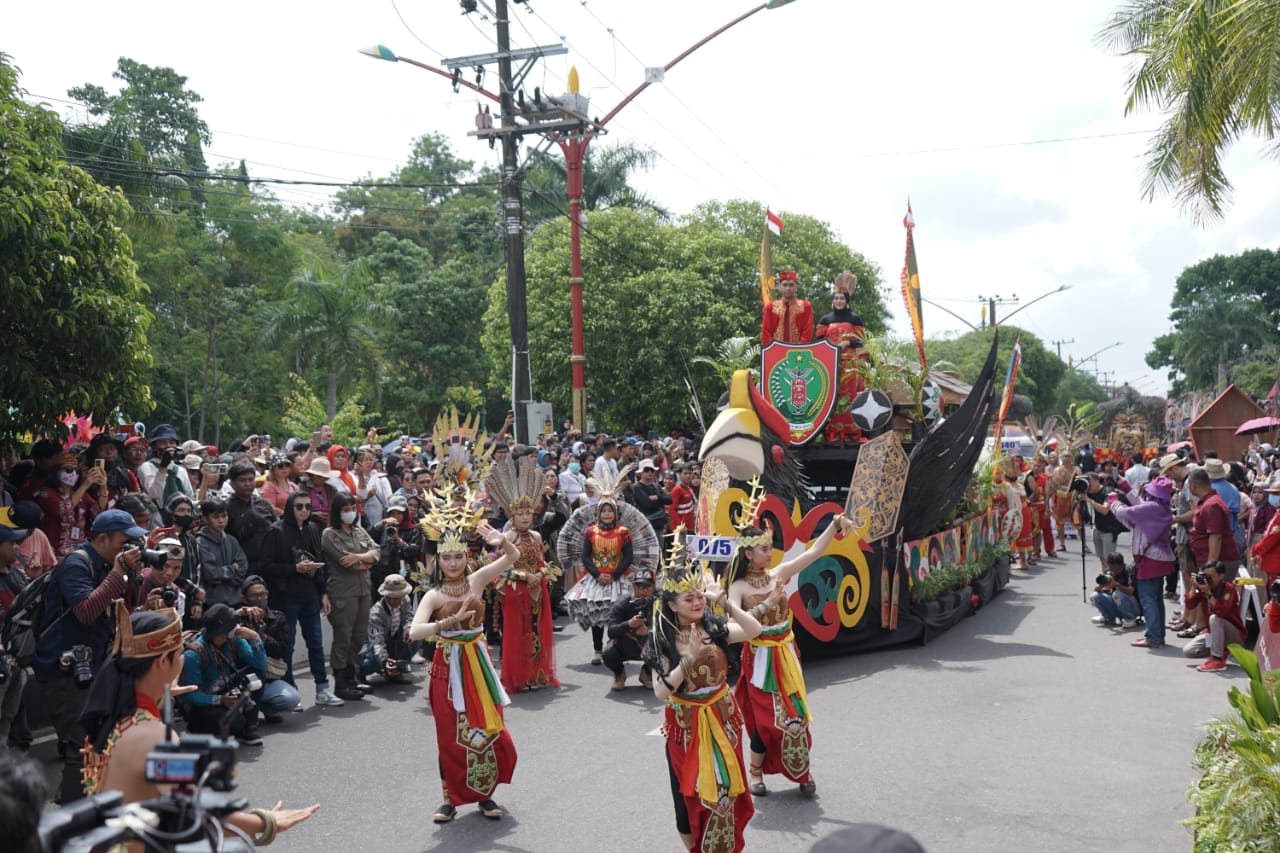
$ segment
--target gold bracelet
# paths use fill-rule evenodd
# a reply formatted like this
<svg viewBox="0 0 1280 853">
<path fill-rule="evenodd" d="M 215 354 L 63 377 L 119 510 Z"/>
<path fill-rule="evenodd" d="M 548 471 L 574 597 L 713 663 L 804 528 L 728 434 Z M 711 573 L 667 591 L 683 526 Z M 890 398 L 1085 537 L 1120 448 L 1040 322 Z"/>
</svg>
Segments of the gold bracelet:
<svg viewBox="0 0 1280 853">
<path fill-rule="evenodd" d="M 270 811 L 259 808 L 250 809 L 250 813 L 262 819 L 264 825 L 263 830 L 254 837 L 254 844 L 259 847 L 271 844 L 275 839 L 278 832 L 278 824 L 274 815 Z"/>
</svg>

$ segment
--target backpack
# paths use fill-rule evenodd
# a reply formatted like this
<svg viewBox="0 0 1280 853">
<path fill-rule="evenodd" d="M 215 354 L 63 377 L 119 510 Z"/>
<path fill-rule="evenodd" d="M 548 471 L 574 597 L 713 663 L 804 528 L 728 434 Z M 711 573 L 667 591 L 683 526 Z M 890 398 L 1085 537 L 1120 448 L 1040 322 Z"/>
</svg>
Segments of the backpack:
<svg viewBox="0 0 1280 853">
<path fill-rule="evenodd" d="M 28 584 L 15 598 L 0 630 L 0 641 L 9 656 L 14 657 L 20 666 L 25 668 L 31 665 L 38 640 L 54 628 L 69 611 L 65 610 L 42 631 L 37 631 L 44 618 L 47 591 L 53 580 L 56 567 Z M 82 548 L 71 553 L 80 556 L 88 567 L 92 565 L 88 555 Z"/>
</svg>

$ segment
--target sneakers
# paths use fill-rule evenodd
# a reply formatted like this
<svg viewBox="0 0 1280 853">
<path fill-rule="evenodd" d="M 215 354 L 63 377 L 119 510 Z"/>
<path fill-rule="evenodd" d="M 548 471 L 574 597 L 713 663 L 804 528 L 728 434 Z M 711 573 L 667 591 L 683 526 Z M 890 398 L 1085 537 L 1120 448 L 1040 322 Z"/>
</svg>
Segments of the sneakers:
<svg viewBox="0 0 1280 853">
<path fill-rule="evenodd" d="M 625 672 L 614 674 L 611 690 L 620 691 L 625 690 L 626 677 Z"/>
<path fill-rule="evenodd" d="M 1122 629 L 1132 629 L 1138 625 L 1137 619 L 1125 619 L 1127 620 L 1122 620 L 1121 625 Z"/>
<path fill-rule="evenodd" d="M 291 710 L 296 713 L 300 713 L 305 710 L 301 698 L 297 703 Z"/>
<path fill-rule="evenodd" d="M 1197 667 L 1198 671 L 1205 672 L 1212 672 L 1225 670 L 1227 667 L 1225 660 L 1215 657 L 1210 657 L 1206 662 Z"/>
<path fill-rule="evenodd" d="M 258 746 L 262 745 L 263 741 L 262 737 L 258 734 L 256 730 L 246 730 L 242 735 L 236 738 L 240 745 L 254 746 Z"/>
<path fill-rule="evenodd" d="M 1094 624 L 1110 627 L 1117 624 L 1116 620 L 1108 619 L 1100 615 L 1096 615 L 1090 620 Z"/>
<path fill-rule="evenodd" d="M 492 820 L 499 820 L 503 815 L 503 810 L 491 799 L 487 799 L 478 803 L 478 807 L 480 812 L 483 816 Z"/>
<path fill-rule="evenodd" d="M 596 666 L 601 666 L 603 662 L 602 659 L 602 652 L 599 650 L 595 650 L 593 654 L 591 665 Z"/>
<path fill-rule="evenodd" d="M 432 818 L 433 822 L 438 823 L 446 823 L 451 821 L 456 817 L 457 811 L 455 807 L 452 803 L 446 802 L 437 808 Z"/>
<path fill-rule="evenodd" d="M 427 663 L 427 659 L 419 652 L 413 655 L 410 661 L 413 664 L 421 665 Z"/>
<path fill-rule="evenodd" d="M 322 688 L 317 687 L 316 696 L 316 705 L 321 706 L 336 707 L 345 705 L 344 700 L 337 697 L 326 686 Z M 295 710 L 301 707 L 301 702 L 299 705 Z"/>
</svg>

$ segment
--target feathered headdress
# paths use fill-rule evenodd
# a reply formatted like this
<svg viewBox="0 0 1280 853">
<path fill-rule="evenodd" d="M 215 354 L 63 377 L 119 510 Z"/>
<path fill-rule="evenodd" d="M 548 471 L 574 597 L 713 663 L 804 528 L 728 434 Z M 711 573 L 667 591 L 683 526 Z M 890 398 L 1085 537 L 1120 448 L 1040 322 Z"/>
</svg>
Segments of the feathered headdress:
<svg viewBox="0 0 1280 853">
<path fill-rule="evenodd" d="M 630 463 L 618 470 L 616 477 L 609 473 L 600 469 L 598 465 L 593 475 L 588 481 L 593 484 L 598 496 L 597 505 L 604 504 L 610 504 L 617 508 L 620 497 L 620 493 L 628 475 L 636 466 Z"/>
<path fill-rule="evenodd" d="M 487 476 L 495 446 L 484 431 L 479 429 L 480 418 L 469 415 L 461 421 L 456 408 L 450 408 L 437 418 L 433 432 L 433 442 L 437 460 L 440 464 L 436 480 L 462 484 L 479 482 Z"/>
<path fill-rule="evenodd" d="M 523 512 L 532 512 L 544 487 L 542 475 L 534 463 L 534 454 L 527 454 L 517 462 L 507 459 L 493 465 L 485 482 L 487 492 L 497 500 L 509 518 Z"/>
<path fill-rule="evenodd" d="M 125 659 L 140 659 L 160 656 L 183 646 L 180 618 L 174 608 L 167 608 L 154 611 L 160 615 L 165 616 L 171 620 L 167 626 L 147 634 L 133 635 L 130 611 L 121 598 L 114 601 L 117 626 L 111 652 Z"/>
<path fill-rule="evenodd" d="M 419 526 L 428 538 L 437 543 L 437 554 L 468 551 L 467 538 L 484 517 L 484 505 L 476 500 L 475 493 L 463 482 L 450 491 L 436 490 L 436 501 L 432 502 Z"/>
<path fill-rule="evenodd" d="M 678 595 L 685 592 L 700 591 L 704 588 L 703 571 L 690 560 L 684 539 L 685 527 L 681 525 L 669 535 L 669 546 L 662 560 L 662 579 L 660 588 L 663 592 Z"/>
<path fill-rule="evenodd" d="M 847 297 L 851 296 L 858 283 L 858 278 L 855 273 L 846 270 L 836 276 L 833 287 L 833 293 L 842 293 Z"/>
</svg>

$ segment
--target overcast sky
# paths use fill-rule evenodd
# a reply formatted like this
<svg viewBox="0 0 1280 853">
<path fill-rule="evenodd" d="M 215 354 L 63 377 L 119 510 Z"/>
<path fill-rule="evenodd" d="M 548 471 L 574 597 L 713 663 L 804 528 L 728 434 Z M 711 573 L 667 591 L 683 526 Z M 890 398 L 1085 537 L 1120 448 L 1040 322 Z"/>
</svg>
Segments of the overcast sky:
<svg viewBox="0 0 1280 853">
<path fill-rule="evenodd" d="M 1225 222 L 1198 229 L 1164 197 L 1151 203 L 1140 199 L 1141 160 L 1158 116 L 1123 114 L 1126 60 L 1109 55 L 1094 40 L 1119 0 L 1056 4 L 987 0 L 976 5 L 928 0 L 910 3 L 800 0 L 754 15 L 691 55 L 610 122 L 607 143 L 631 142 L 657 151 L 658 163 L 635 182 L 676 214 L 709 199 L 747 198 L 829 221 L 844 242 L 881 267 L 898 334 L 910 335 L 897 285 L 905 248 L 902 218 L 910 196 L 924 296 L 978 324 L 980 296 L 1017 297 L 1021 305 L 1064 284 L 1071 287 L 1021 311 L 1013 321 L 1079 359 L 1121 341 L 1097 357 L 1097 368 L 1148 393 L 1163 393 L 1166 383 L 1142 361 L 1153 338 L 1166 332 L 1169 299 L 1180 270 L 1215 254 L 1276 245 L 1280 222 L 1275 166 L 1255 140 L 1239 145 L 1227 158 L 1236 196 Z M 67 88 L 89 82 L 116 90 L 111 75 L 119 56 L 177 70 L 204 99 L 200 114 L 214 132 L 208 162 L 245 159 L 254 176 L 338 180 L 385 174 L 402 162 L 415 135 L 446 132 L 459 155 L 496 165 L 500 155 L 470 137 L 477 97 L 422 69 L 372 60 L 356 50 L 379 42 L 422 62 L 494 51 L 492 20 L 462 15 L 455 0 L 371 0 L 367 2 L 53 3 L 9 4 L 0 44 L 22 71 L 21 86 L 65 116 Z M 662 66 L 699 39 L 755 5 L 735 0 L 535 0 L 514 7 L 513 45 L 565 44 L 570 52 L 537 65 L 525 85 L 563 92 L 569 66 L 576 64 L 594 116 L 603 115 L 643 80 L 644 66 Z M 923 317 L 929 337 L 965 331 L 963 323 L 926 304 Z M 312 203 L 325 199 L 324 189 L 278 189 L 283 200 Z"/>
</svg>

